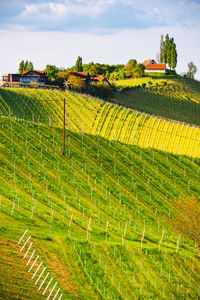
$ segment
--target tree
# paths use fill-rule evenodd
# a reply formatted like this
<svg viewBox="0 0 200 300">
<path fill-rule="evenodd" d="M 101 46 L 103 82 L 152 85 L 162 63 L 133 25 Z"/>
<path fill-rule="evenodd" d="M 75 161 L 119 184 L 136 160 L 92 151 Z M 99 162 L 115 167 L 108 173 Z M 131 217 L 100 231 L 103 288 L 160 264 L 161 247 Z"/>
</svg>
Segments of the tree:
<svg viewBox="0 0 200 300">
<path fill-rule="evenodd" d="M 200 255 L 200 202 L 196 199 L 192 197 L 187 197 L 180 201 L 180 200 L 175 202 L 174 205 L 178 216 L 172 220 L 172 224 L 178 232 L 182 234 L 186 237 L 192 240 L 197 244 L 198 250 L 198 255 Z"/>
<path fill-rule="evenodd" d="M 68 76 L 67 81 L 65 81 L 65 86 L 77 91 L 82 91 L 86 90 L 86 81 L 81 79 L 80 77 L 76 76 L 71 74 L 71 75 Z"/>
<path fill-rule="evenodd" d="M 167 34 L 165 38 L 165 41 L 163 41 L 163 47 L 162 58 L 162 62 L 166 64 L 167 62 L 167 56 L 169 41 L 169 35 Z"/>
<path fill-rule="evenodd" d="M 171 53 L 171 68 L 174 70 L 176 68 L 177 62 L 177 52 L 175 43 L 172 44 Z"/>
<path fill-rule="evenodd" d="M 24 71 L 30 71 L 34 69 L 33 66 L 33 64 L 30 60 L 30 63 L 27 59 L 24 63 L 24 60 L 22 60 L 19 65 L 18 71 L 21 75 L 23 72 Z"/>
<path fill-rule="evenodd" d="M 88 71 L 90 73 L 91 77 L 96 77 L 100 75 L 104 75 L 104 71 L 101 65 L 102 64 L 97 63 L 96 64 L 92 64 Z"/>
<path fill-rule="evenodd" d="M 138 64 L 134 67 L 132 75 L 133 78 L 139 78 L 144 76 L 144 74 L 145 66 L 142 64 Z"/>
<path fill-rule="evenodd" d="M 55 80 L 59 71 L 59 69 L 54 65 L 47 65 L 45 69 L 46 72 L 48 77 L 52 80 Z"/>
<path fill-rule="evenodd" d="M 171 51 L 173 40 L 174 39 L 170 39 L 168 44 L 167 53 L 167 63 L 170 68 L 171 71 Z"/>
<path fill-rule="evenodd" d="M 174 41 L 174 38 L 169 38 L 169 37 L 168 33 L 165 37 L 165 41 L 163 38 L 163 35 L 161 35 L 160 46 L 160 52 L 161 62 L 167 64 L 168 64 L 169 68 L 175 69 L 175 68 L 177 64 L 177 54 L 176 45 Z"/>
<path fill-rule="evenodd" d="M 26 60 L 24 66 L 24 71 L 27 71 L 28 70 L 28 66 L 29 64 L 28 60 Z"/>
<path fill-rule="evenodd" d="M 189 63 L 188 64 L 188 71 L 186 75 L 188 76 L 186 77 L 193 78 L 194 78 L 195 73 L 196 75 L 197 69 L 197 68 L 192 61 Z"/>
<path fill-rule="evenodd" d="M 130 59 L 126 65 L 125 68 L 125 72 L 127 77 L 132 77 L 134 68 L 136 67 L 137 63 L 138 62 L 134 59 Z"/>
<path fill-rule="evenodd" d="M 160 46 L 160 50 L 158 62 L 161 63 L 163 63 L 163 59 L 164 47 L 164 42 L 163 35 L 161 35 Z"/>
<path fill-rule="evenodd" d="M 78 72 L 82 72 L 83 70 L 82 62 L 82 58 L 79 56 L 78 56 L 75 66 L 75 71 Z"/>
<path fill-rule="evenodd" d="M 28 71 L 32 71 L 34 69 L 33 64 L 31 61 L 28 63 L 28 68 L 27 69 Z"/>
<path fill-rule="evenodd" d="M 18 71 L 20 75 L 21 74 L 22 74 L 24 70 L 24 60 L 22 60 L 19 65 Z"/>
<path fill-rule="evenodd" d="M 112 97 L 114 92 L 111 86 L 107 84 L 100 82 L 92 82 L 91 85 L 91 93 L 94 97 L 95 96 L 102 98 L 105 98 Z"/>
</svg>

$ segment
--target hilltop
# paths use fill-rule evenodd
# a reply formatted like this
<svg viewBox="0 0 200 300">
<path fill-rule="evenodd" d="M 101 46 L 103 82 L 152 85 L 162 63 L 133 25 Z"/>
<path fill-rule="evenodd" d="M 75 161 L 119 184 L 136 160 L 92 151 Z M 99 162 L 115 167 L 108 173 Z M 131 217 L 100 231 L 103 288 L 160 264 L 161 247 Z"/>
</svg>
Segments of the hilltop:
<svg viewBox="0 0 200 300">
<path fill-rule="evenodd" d="M 18 297 L 26 300 L 28 295 L 32 299 L 47 297 L 57 282 L 51 296 L 64 299 L 152 299 L 189 298 L 193 299 L 198 297 L 200 266 L 195 243 L 175 230 L 174 221 L 177 215 L 176 202 L 191 197 L 195 202 L 199 201 L 199 189 L 200 149 L 199 145 L 200 129 L 189 124 L 181 124 L 80 94 L 47 90 L 21 89 L 6 89 L 0 89 L 0 132 L 1 136 L 0 153 L 0 209 L 1 221 L 0 226 L 2 250 L 0 264 L 2 268 L 0 294 L 1 298 Z M 66 101 L 66 154 L 62 156 L 63 97 Z M 30 272 L 27 263 L 30 258 L 32 264 L 38 255 L 38 259 Z M 38 292 L 40 285 L 49 272 L 50 276 Z M 23 260 L 31 241 L 34 246 Z M 32 236 L 23 250 L 22 247 L 30 234 Z M 42 261 L 44 266 L 33 276 Z M 24 238 L 18 243 L 26 229 L 29 229 Z M 46 267 L 44 274 L 39 277 L 43 267 Z M 33 248 L 36 252 L 31 258 Z M 47 285 L 52 276 L 52 281 Z"/>
<path fill-rule="evenodd" d="M 113 97 L 113 101 L 120 104 L 152 114 L 175 120 L 192 124 L 200 125 L 200 82 L 187 78 L 175 78 L 164 75 L 160 78 L 154 74 L 154 77 L 145 77 L 137 79 L 133 79 L 114 81 L 112 83 L 117 89 L 119 92 Z"/>
</svg>

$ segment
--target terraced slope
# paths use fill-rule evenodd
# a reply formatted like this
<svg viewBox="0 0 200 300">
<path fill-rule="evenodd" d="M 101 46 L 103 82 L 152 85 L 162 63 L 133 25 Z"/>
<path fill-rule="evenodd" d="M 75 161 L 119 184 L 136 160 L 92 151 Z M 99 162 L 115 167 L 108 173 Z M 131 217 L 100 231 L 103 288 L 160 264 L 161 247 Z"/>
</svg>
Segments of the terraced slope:
<svg viewBox="0 0 200 300">
<path fill-rule="evenodd" d="M 53 277 L 45 296 L 50 294 L 56 281 L 57 285 L 50 298 L 58 297 L 62 294 L 62 299 L 173 299 L 197 299 L 199 294 L 200 266 L 196 248 L 193 242 L 177 234 L 171 226 L 171 222 L 175 215 L 173 201 L 191 195 L 198 200 L 199 194 L 199 175 L 200 159 L 169 154 L 155 149 L 145 149 L 135 145 L 125 144 L 98 136 L 99 132 L 105 136 L 113 132 L 112 125 L 109 133 L 100 118 L 106 117 L 111 121 L 111 116 L 118 115 L 121 121 L 129 118 L 129 112 L 104 103 L 102 107 L 106 111 L 101 114 L 95 130 L 99 130 L 95 135 L 67 130 L 66 147 L 66 156 L 61 156 L 62 142 L 62 129 L 56 126 L 1 115 L 0 120 L 0 198 L 0 220 L 1 244 L 15 245 L 14 251 L 9 250 L 2 258 L 1 264 L 11 265 L 11 270 L 4 268 L 4 272 L 1 276 L 1 295 L 13 294 L 14 277 L 19 284 L 22 272 L 28 285 L 17 289 L 18 296 L 26 298 L 28 288 L 29 299 L 35 299 L 40 285 L 49 272 L 49 278 L 41 289 L 43 294 L 49 280 Z M 31 238 L 21 253 L 23 257 L 32 242 L 36 251 L 32 258 L 31 263 L 40 255 L 30 273 L 23 264 L 24 259 L 18 253 L 30 234 Z M 37 284 L 31 278 L 41 262 L 46 269 Z M 125 134 L 123 130 L 123 121 L 117 128 L 116 134 Z M 17 244 L 25 229 L 29 230 L 18 246 Z M 21 268 L 18 273 L 15 269 L 20 263 L 22 259 Z M 31 256 L 33 248 L 27 255 L 26 263 Z M 55 296 L 59 288 L 59 296 Z M 9 275 L 13 279 L 8 281 Z M 114 110 L 112 115 L 110 109 Z M 141 120 L 144 116 L 140 115 Z"/>
<path fill-rule="evenodd" d="M 81 95 L 57 91 L 26 89 L 0 89 L 0 110 L 2 115 L 13 116 L 34 122 L 48 124 L 54 127 L 58 126 L 61 127 L 63 118 L 63 99 L 65 96 L 66 102 L 66 118 L 67 128 L 76 132 L 82 132 L 101 136 L 108 139 L 122 142 L 127 144 L 140 146 L 148 149 L 149 147 L 177 154 L 182 154 L 194 157 L 200 157 L 200 127 L 167 120 L 129 109 L 108 103 L 89 97 Z"/>
<path fill-rule="evenodd" d="M 123 80 L 112 82 L 116 87 L 122 91 L 120 93 L 116 93 L 112 100 L 115 102 L 148 113 L 175 120 L 192 124 L 200 125 L 200 82 L 190 79 L 153 79 L 145 76 L 144 78 Z M 145 84 L 145 88 L 141 87 Z M 141 88 L 135 88 L 139 86 Z"/>
</svg>

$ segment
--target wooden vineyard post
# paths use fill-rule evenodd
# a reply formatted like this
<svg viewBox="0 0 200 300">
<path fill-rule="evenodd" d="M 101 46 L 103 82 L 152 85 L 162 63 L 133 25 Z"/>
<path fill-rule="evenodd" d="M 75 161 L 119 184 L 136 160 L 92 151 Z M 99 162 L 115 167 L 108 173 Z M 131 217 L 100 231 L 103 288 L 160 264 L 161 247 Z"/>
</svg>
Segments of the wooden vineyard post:
<svg viewBox="0 0 200 300">
<path fill-rule="evenodd" d="M 65 98 L 62 100 L 64 100 L 63 115 L 63 150 L 62 155 L 65 155 Z"/>
</svg>

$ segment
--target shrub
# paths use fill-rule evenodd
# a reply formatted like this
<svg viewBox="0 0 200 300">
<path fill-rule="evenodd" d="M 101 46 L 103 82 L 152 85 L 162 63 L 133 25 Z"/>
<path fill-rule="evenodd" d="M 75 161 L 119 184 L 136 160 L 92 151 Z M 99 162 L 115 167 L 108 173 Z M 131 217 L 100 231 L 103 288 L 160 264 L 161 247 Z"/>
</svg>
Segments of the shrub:
<svg viewBox="0 0 200 300">
<path fill-rule="evenodd" d="M 80 91 L 85 91 L 86 89 L 86 81 L 81 79 L 80 77 L 73 75 L 69 75 L 67 81 L 65 82 L 65 86 L 68 87 L 73 90 Z"/>
<path fill-rule="evenodd" d="M 95 96 L 102 98 L 112 97 L 114 93 L 114 92 L 111 86 L 107 84 L 99 82 L 95 83 L 97 82 L 92 82 L 91 85 L 91 93 L 94 97 Z"/>
</svg>

